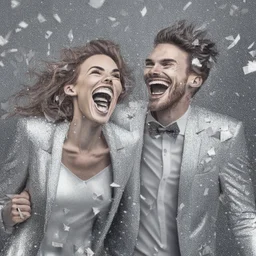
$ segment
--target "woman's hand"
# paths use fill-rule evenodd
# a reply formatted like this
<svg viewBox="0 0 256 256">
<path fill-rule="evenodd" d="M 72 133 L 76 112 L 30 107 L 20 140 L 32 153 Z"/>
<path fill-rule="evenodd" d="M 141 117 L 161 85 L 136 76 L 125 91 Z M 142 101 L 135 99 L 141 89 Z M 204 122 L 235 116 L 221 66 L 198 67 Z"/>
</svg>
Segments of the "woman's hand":
<svg viewBox="0 0 256 256">
<path fill-rule="evenodd" d="M 21 223 L 28 219 L 31 215 L 30 197 L 28 192 L 24 190 L 21 194 L 8 195 L 11 199 L 6 205 L 3 209 L 2 216 L 4 224 L 5 225 L 11 227 L 19 223 Z"/>
</svg>

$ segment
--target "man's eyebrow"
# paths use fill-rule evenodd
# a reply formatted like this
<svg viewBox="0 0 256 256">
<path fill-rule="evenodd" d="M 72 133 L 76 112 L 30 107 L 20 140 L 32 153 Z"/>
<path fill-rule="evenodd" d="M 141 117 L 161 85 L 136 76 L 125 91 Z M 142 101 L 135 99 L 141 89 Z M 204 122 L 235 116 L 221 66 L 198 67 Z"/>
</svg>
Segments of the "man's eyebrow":
<svg viewBox="0 0 256 256">
<path fill-rule="evenodd" d="M 163 59 L 159 62 L 164 63 L 172 62 L 176 63 L 178 62 L 174 59 L 170 58 L 165 58 L 167 59 Z"/>
<path fill-rule="evenodd" d="M 119 72 L 120 74 L 120 70 L 118 69 L 114 69 L 113 68 L 112 73 Z"/>
<path fill-rule="evenodd" d="M 145 58 L 145 63 L 153 63 L 153 60 L 148 58 L 146 60 Z"/>
</svg>

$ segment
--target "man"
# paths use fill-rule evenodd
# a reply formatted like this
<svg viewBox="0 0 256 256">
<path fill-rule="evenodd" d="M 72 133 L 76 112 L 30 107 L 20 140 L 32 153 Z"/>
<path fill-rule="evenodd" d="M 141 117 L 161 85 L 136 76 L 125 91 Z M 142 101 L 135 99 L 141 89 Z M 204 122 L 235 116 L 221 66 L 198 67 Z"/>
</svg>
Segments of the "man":
<svg viewBox="0 0 256 256">
<path fill-rule="evenodd" d="M 160 31 L 155 38 L 153 51 L 145 61 L 145 67 L 144 76 L 150 99 L 149 110 L 146 120 L 141 169 L 141 216 L 137 247 L 135 251 L 135 256 L 189 256 L 216 255 L 216 222 L 220 200 L 228 208 L 228 216 L 235 236 L 243 254 L 247 256 L 256 254 L 256 215 L 253 191 L 249 174 L 245 141 L 242 123 L 231 118 L 198 107 L 190 106 L 192 98 L 206 80 L 218 53 L 214 43 L 207 36 L 206 31 L 196 30 L 192 24 L 188 24 L 184 20 Z"/>
</svg>

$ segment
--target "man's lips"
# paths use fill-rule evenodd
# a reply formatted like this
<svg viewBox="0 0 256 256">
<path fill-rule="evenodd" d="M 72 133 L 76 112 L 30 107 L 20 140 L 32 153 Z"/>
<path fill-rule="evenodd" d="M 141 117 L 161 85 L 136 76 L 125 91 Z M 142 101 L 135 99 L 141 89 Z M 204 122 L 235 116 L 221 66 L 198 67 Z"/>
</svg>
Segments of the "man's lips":
<svg viewBox="0 0 256 256">
<path fill-rule="evenodd" d="M 160 79 L 150 79 L 147 84 L 149 89 L 150 89 L 150 94 L 153 96 L 158 96 L 163 95 L 166 91 L 171 85 L 172 84 L 168 81 Z"/>
</svg>

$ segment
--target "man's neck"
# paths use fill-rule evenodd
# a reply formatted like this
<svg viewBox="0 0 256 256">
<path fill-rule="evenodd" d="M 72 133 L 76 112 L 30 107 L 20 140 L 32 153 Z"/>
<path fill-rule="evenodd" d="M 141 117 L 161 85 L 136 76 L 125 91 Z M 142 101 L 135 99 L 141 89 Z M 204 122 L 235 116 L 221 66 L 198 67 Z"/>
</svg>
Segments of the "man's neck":
<svg viewBox="0 0 256 256">
<path fill-rule="evenodd" d="M 152 116 L 161 124 L 164 126 L 166 126 L 174 122 L 179 119 L 179 118 L 185 114 L 189 107 L 189 102 L 186 104 L 183 103 L 185 102 L 178 102 L 175 106 L 171 106 L 170 108 L 163 110 L 159 111 L 151 112 Z"/>
</svg>

